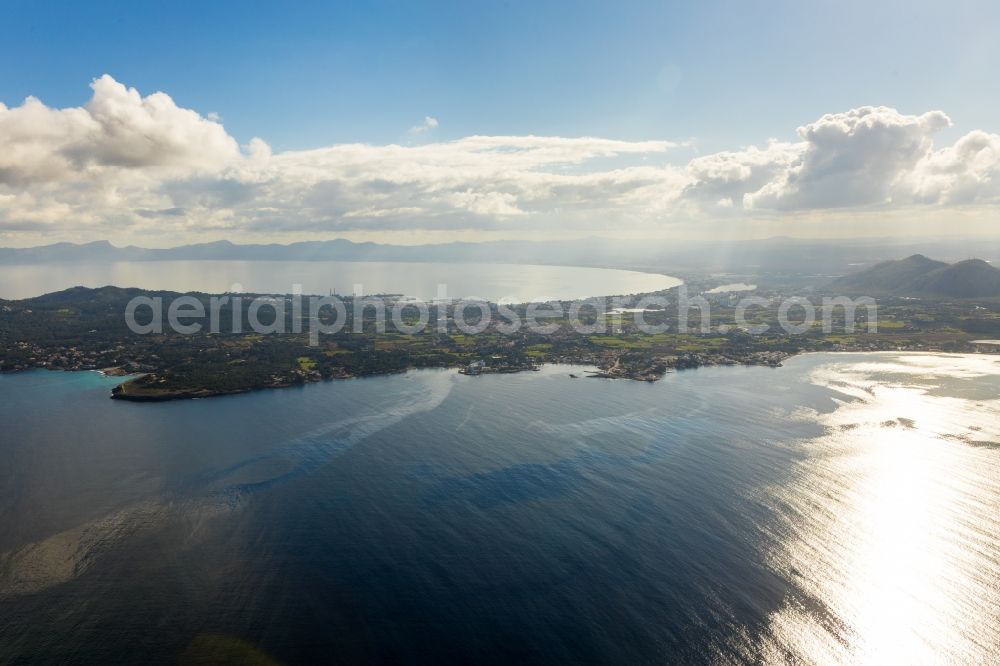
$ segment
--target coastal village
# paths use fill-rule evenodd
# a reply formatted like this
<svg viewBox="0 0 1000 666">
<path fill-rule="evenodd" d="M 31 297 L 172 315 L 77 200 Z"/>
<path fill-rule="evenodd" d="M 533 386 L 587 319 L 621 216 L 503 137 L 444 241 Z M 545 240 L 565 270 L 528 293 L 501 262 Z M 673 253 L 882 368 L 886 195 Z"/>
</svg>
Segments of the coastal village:
<svg viewBox="0 0 1000 666">
<path fill-rule="evenodd" d="M 764 324 L 767 332 L 752 336 L 734 325 L 734 300 L 731 294 L 708 294 L 713 307 L 706 331 L 643 333 L 637 324 L 635 307 L 642 295 L 625 298 L 625 306 L 608 314 L 605 328 L 595 333 L 577 333 L 563 316 L 553 332 L 545 334 L 523 329 L 511 334 L 500 333 L 495 320 L 476 336 L 462 332 L 449 312 L 446 333 L 433 329 L 414 334 L 378 330 L 371 314 L 365 313 L 357 334 L 351 325 L 311 346 L 304 335 L 261 335 L 254 332 L 136 335 L 126 327 L 121 314 L 128 299 L 143 292 L 136 290 L 78 288 L 23 301 L 0 302 L 1 372 L 39 368 L 74 371 L 91 370 L 128 378 L 113 396 L 120 399 L 151 400 L 221 395 L 263 388 L 278 388 L 325 380 L 402 372 L 411 368 L 450 367 L 469 377 L 529 371 L 550 363 L 593 366 L 583 377 L 656 381 L 668 372 L 710 366 L 743 365 L 778 367 L 790 356 L 805 351 L 867 351 L 902 350 L 995 352 L 1000 348 L 984 338 L 1000 320 L 997 304 L 959 301 L 923 302 L 906 299 L 887 300 L 881 307 L 877 332 L 867 332 L 864 320 L 849 332 L 841 320 L 830 334 L 816 327 L 801 335 L 788 335 L 775 325 L 780 292 L 764 292 L 769 306 L 754 313 L 754 324 Z M 673 320 L 675 309 L 642 310 L 644 321 L 657 325 Z M 513 307 L 523 317 L 527 305 Z M 573 303 L 562 303 L 564 313 Z"/>
</svg>

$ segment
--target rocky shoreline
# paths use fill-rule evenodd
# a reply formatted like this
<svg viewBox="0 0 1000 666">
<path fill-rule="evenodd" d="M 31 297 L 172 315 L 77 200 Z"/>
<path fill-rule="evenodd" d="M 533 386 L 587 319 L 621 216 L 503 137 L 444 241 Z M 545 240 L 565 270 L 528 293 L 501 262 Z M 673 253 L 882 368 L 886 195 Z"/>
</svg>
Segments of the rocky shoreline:
<svg viewBox="0 0 1000 666">
<path fill-rule="evenodd" d="M 587 373 L 586 378 L 620 379 L 651 382 L 659 381 L 671 370 L 695 369 L 699 367 L 728 366 L 744 365 L 749 366 L 781 367 L 782 362 L 795 354 L 780 352 L 757 352 L 740 358 L 716 356 L 705 354 L 689 354 L 673 358 L 648 359 L 645 363 L 617 359 L 615 363 L 603 367 L 592 359 L 565 359 L 515 367 L 506 366 L 494 368 L 472 364 L 463 366 L 447 365 L 438 367 L 442 369 L 458 369 L 459 373 L 468 376 L 477 376 L 491 374 L 509 374 L 539 370 L 541 365 L 596 365 L 598 369 Z M 394 371 L 362 374 L 344 374 L 334 377 L 324 377 L 314 374 L 295 382 L 281 382 L 270 385 L 221 390 L 198 388 L 163 389 L 137 386 L 135 382 L 143 377 L 135 377 L 113 388 L 110 395 L 111 399 L 135 402 L 163 402 L 176 400 L 195 399 L 241 394 L 261 390 L 285 388 L 323 381 L 380 376 L 403 373 L 416 368 L 408 367 Z"/>
</svg>

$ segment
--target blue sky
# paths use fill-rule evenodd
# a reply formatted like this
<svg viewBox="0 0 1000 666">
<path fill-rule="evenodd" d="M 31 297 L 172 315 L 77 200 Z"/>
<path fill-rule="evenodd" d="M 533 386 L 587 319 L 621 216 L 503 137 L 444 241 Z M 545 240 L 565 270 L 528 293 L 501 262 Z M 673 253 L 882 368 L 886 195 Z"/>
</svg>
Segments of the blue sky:
<svg viewBox="0 0 1000 666">
<path fill-rule="evenodd" d="M 905 169 L 920 171 L 921 184 L 900 197 L 897 186 L 910 172 L 893 174 L 893 188 L 831 204 L 828 197 L 793 192 L 776 206 L 768 191 L 723 192 L 718 205 L 749 210 L 752 195 L 757 211 L 793 208 L 820 225 L 818 210 L 939 202 L 985 205 L 989 196 L 965 193 L 969 183 L 927 184 L 940 167 L 922 158 L 977 131 L 997 132 L 1000 3 L 882 2 L 481 2 L 258 3 L 4 2 L 0 34 L 0 102 L 13 110 L 30 94 L 51 110 L 84 107 L 94 94 L 87 85 L 104 74 L 144 96 L 163 90 L 177 107 L 220 122 L 245 155 L 251 138 L 260 137 L 273 155 L 351 143 L 425 145 L 477 136 L 595 137 L 626 142 L 667 141 L 684 145 L 647 151 L 601 149 L 567 161 L 575 170 L 673 165 L 689 174 L 674 189 L 717 192 L 690 174 L 705 171 L 691 159 L 741 150 L 748 145 L 766 149 L 769 137 L 795 144 L 800 126 L 868 105 L 892 109 L 899 117 L 877 116 L 880 127 L 920 127 L 921 154 L 904 154 Z M 546 210 L 546 221 L 515 201 L 529 200 L 510 182 L 480 193 L 470 186 L 451 186 L 476 222 L 440 221 L 437 210 L 408 191 L 380 210 L 346 206 L 302 214 L 316 220 L 275 231 L 274 237 L 422 233 L 523 235 L 529 231 L 574 235 L 602 231 L 592 220 L 577 225 L 566 217 L 567 200 Z M 154 209 L 188 220 L 176 235 L 236 233 L 267 235 L 265 210 L 287 210 L 288 203 L 261 202 L 250 222 L 246 211 L 223 213 L 205 197 L 173 196 L 179 176 L 162 174 L 163 196 L 115 215 L 125 234 L 140 238 L 153 232 L 140 223 Z M 792 156 L 779 149 L 778 161 L 789 171 L 767 175 L 800 188 L 820 177 L 841 186 L 850 175 L 795 173 L 809 146 Z M 5 220 L 0 198 L 0 233 L 13 243 L 27 242 L 33 223 L 11 205 Z M 676 208 L 638 226 L 657 233 L 695 214 Z M 919 211 L 928 222 L 973 214 L 941 205 Z M 749 236 L 782 229 L 771 211 L 750 216 L 768 224 L 746 229 Z M 83 239 L 106 231 L 59 227 L 60 236 Z M 920 124 L 914 119 L 939 109 L 951 122 Z M 721 209 L 704 214 L 707 229 L 724 222 Z M 994 171 L 978 167 L 967 179 L 990 180 Z M 635 189 L 645 188 L 650 175 L 636 170 Z M 436 119 L 436 127 L 414 132 L 426 116 Z M 862 153 L 874 165 L 896 160 Z M 592 208 L 606 214 L 609 201 L 601 199 Z M 554 173 L 565 167 L 553 160 L 543 169 Z M 88 203 L 58 201 L 65 211 Z M 858 147 L 873 145 L 849 130 Z M 159 169 L 167 162 L 153 157 L 146 165 Z M 916 136 L 890 150 L 909 150 Z M 743 156 L 736 161 L 756 164 L 757 155 Z M 367 228 L 346 220 L 374 219 Z M 122 168 L 94 158 L 92 166 Z M 814 163 L 830 165 L 830 159 L 815 156 Z M 854 152 L 839 162 L 862 159 Z M 343 180 L 327 189 L 342 192 Z"/>
<path fill-rule="evenodd" d="M 427 114 L 439 118 L 442 137 L 488 134 L 594 135 L 625 139 L 694 138 L 708 151 L 789 136 L 795 127 L 825 114 L 867 104 L 888 105 L 910 113 L 942 108 L 962 127 L 989 127 L 997 118 L 1000 62 L 1000 3 L 882 2 L 700 2 L 658 3 L 600 2 L 152 3 L 7 2 L 0 28 L 0 100 L 11 105 L 32 94 L 52 106 L 80 105 L 90 96 L 85 83 L 105 73 L 144 92 L 164 89 L 182 106 L 220 114 L 228 130 L 242 142 L 259 135 L 279 150 L 353 141 L 392 142 Z"/>
</svg>

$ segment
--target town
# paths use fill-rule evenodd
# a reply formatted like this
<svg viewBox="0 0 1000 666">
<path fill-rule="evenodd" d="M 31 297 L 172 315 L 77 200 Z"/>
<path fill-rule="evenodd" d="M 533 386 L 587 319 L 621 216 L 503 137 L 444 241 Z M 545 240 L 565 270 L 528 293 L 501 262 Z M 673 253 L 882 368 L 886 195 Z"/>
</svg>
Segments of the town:
<svg viewBox="0 0 1000 666">
<path fill-rule="evenodd" d="M 223 306 L 221 321 L 235 322 L 234 329 L 183 334 L 172 331 L 143 335 L 131 331 L 122 314 L 133 297 L 177 298 L 179 294 L 107 287 L 99 289 L 76 288 L 27 300 L 0 302 L 0 371 L 9 372 L 37 368 L 74 371 L 93 370 L 124 378 L 113 396 L 122 400 L 155 400 L 200 397 L 298 385 L 310 382 L 401 372 L 413 368 L 456 368 L 470 376 L 531 370 L 548 363 L 594 366 L 591 377 L 656 381 L 669 371 L 721 365 L 759 365 L 777 367 L 790 355 L 811 351 L 913 350 L 963 352 L 997 349 L 981 343 L 983 337 L 1000 337 L 1000 306 L 995 301 L 888 299 L 879 302 L 877 328 L 868 326 L 864 309 L 858 311 L 859 321 L 846 321 L 846 311 L 841 309 L 828 332 L 816 321 L 800 334 L 790 334 L 777 325 L 779 304 L 787 294 L 775 289 L 757 290 L 758 307 L 738 314 L 738 294 L 703 292 L 700 297 L 711 307 L 704 318 L 696 307 L 692 312 L 693 330 L 677 331 L 680 301 L 676 289 L 654 295 L 639 294 L 617 299 L 626 305 L 604 313 L 569 302 L 553 304 L 544 333 L 525 326 L 513 332 L 502 329 L 507 319 L 495 315 L 478 334 L 465 332 L 478 323 L 476 316 L 458 323 L 444 304 L 431 304 L 432 321 L 444 323 L 418 332 L 403 332 L 381 325 L 375 308 L 345 308 L 347 319 L 335 334 L 321 335 L 314 345 L 305 332 L 268 335 L 251 330 L 248 298 L 242 300 L 234 317 L 231 306 Z M 572 310 L 596 333 L 581 333 L 567 319 Z M 631 307 L 648 301 L 656 295 L 667 307 L 647 310 Z M 288 319 L 284 330 L 305 330 L 302 322 L 294 326 L 291 308 L 280 308 Z M 501 306 L 524 318 L 532 305 Z M 414 327 L 416 315 L 403 308 L 403 325 Z M 739 317 L 752 322 L 755 334 L 736 324 Z M 208 304 L 209 294 L 188 294 Z M 497 304 L 487 304 L 489 314 L 497 314 Z M 661 332 L 647 333 L 651 325 Z"/>
</svg>

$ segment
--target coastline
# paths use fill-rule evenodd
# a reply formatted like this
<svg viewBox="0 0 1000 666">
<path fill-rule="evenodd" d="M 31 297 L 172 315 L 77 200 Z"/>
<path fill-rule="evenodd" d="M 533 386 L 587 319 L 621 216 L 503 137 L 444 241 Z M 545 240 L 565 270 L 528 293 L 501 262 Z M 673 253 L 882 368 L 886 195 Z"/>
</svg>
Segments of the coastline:
<svg viewBox="0 0 1000 666">
<path fill-rule="evenodd" d="M 810 350 L 782 353 L 780 359 L 738 361 L 730 358 L 709 358 L 697 363 L 664 365 L 660 373 L 633 372 L 622 366 L 603 367 L 591 359 L 577 359 L 563 358 L 516 368 L 486 369 L 476 372 L 469 372 L 466 365 L 450 364 L 422 366 L 412 366 L 391 370 L 352 374 L 346 373 L 330 377 L 313 376 L 300 380 L 222 390 L 193 387 L 170 389 L 137 388 L 134 383 L 152 373 L 133 374 L 116 368 L 78 370 L 53 368 L 27 368 L 15 371 L 7 370 L 1 374 L 16 374 L 33 370 L 43 370 L 57 372 L 95 372 L 104 377 L 128 377 L 123 382 L 111 388 L 109 398 L 125 402 L 152 403 L 239 395 L 277 389 L 300 387 L 321 382 L 371 378 L 402 374 L 417 370 L 453 370 L 464 376 L 473 377 L 494 374 L 513 374 L 536 371 L 549 366 L 565 366 L 569 368 L 592 368 L 581 375 L 570 373 L 569 377 L 584 379 L 614 379 L 655 383 L 671 372 L 693 370 L 704 367 L 759 367 L 782 368 L 784 361 L 795 357 L 816 354 L 876 354 L 888 352 L 902 354 L 982 354 L 986 352 L 966 351 L 957 352 L 933 348 L 917 349 L 860 349 Z"/>
<path fill-rule="evenodd" d="M 286 388 L 320 381 L 398 373 L 421 368 L 452 368 L 470 376 L 533 370 L 542 364 L 588 365 L 597 369 L 586 377 L 658 382 L 669 371 L 708 366 L 779 366 L 792 355 L 807 352 L 921 351 L 926 352 L 960 352 L 993 351 L 995 347 L 981 344 L 1000 321 L 999 312 L 973 302 L 956 304 L 893 302 L 885 305 L 878 329 L 856 332 L 846 319 L 829 332 L 813 326 L 797 335 L 776 326 L 776 300 L 753 317 L 768 329 L 758 336 L 732 326 L 736 312 L 727 300 L 696 332 L 665 330 L 653 333 L 643 330 L 627 309 L 595 331 L 580 331 L 570 326 L 563 308 L 546 334 L 532 330 L 504 331 L 498 320 L 474 336 L 449 321 L 448 329 L 423 331 L 419 334 L 380 330 L 373 311 L 361 309 L 355 322 L 352 308 L 341 329 L 314 341 L 294 327 L 300 315 L 292 315 L 293 334 L 280 336 L 246 332 L 240 327 L 231 331 L 141 335 L 129 329 L 119 315 L 135 297 L 153 293 L 109 287 L 95 290 L 80 288 L 25 302 L 7 303 L 0 312 L 5 348 L 0 355 L 0 373 L 33 368 L 98 371 L 103 377 L 123 378 L 110 397 L 124 401 L 153 402 L 232 395 L 268 388 Z M 531 315 L 529 305 L 518 305 L 512 312 L 519 320 Z M 656 310 L 655 324 L 663 327 L 671 313 Z M 229 308 L 221 320 L 250 314 Z M 245 311 L 249 307 L 245 299 L 238 306 Z"/>
<path fill-rule="evenodd" d="M 848 354 L 869 353 L 942 354 L 965 353 L 973 354 L 982 352 L 959 352 L 931 348 L 919 349 L 880 349 L 803 350 L 795 352 L 769 352 L 764 356 L 740 359 L 713 356 L 677 359 L 639 368 L 618 363 L 610 366 L 598 363 L 592 358 L 577 359 L 563 358 L 542 361 L 521 367 L 487 368 L 471 372 L 465 364 L 451 364 L 412 366 L 375 372 L 347 373 L 325 377 L 314 374 L 297 380 L 276 382 L 268 385 L 250 386 L 228 389 L 212 389 L 201 387 L 185 387 L 166 389 L 138 387 L 136 382 L 154 373 L 135 374 L 116 368 L 97 370 L 83 370 L 48 368 L 24 368 L 21 372 L 33 369 L 63 372 L 95 372 L 105 377 L 128 377 L 121 383 L 112 388 L 109 397 L 114 400 L 143 403 L 166 402 L 238 395 L 267 390 L 299 387 L 315 383 L 403 374 L 413 370 L 429 369 L 454 370 L 465 376 L 474 377 L 493 374 L 513 374 L 540 370 L 543 366 L 589 367 L 584 375 L 570 375 L 575 378 L 598 379 L 615 379 L 655 383 L 671 372 L 697 369 L 703 367 L 761 367 L 780 368 L 790 358 L 810 354 Z M 20 371 L 5 371 L 4 374 L 15 374 Z"/>
<path fill-rule="evenodd" d="M 267 390 L 288 388 L 326 381 L 335 381 L 404 374 L 412 370 L 427 369 L 454 370 L 465 376 L 474 377 L 493 374 L 512 374 L 537 371 L 544 366 L 592 367 L 584 377 L 598 379 L 617 379 L 652 383 L 658 381 L 671 371 L 691 370 L 703 367 L 782 367 L 782 362 L 798 354 L 792 353 L 782 353 L 780 362 L 772 356 L 766 359 L 754 359 L 741 362 L 727 358 L 706 362 L 675 364 L 661 363 L 654 371 L 647 367 L 639 370 L 634 370 L 617 364 L 610 367 L 604 367 L 585 359 L 564 359 L 542 362 L 521 367 L 487 368 L 471 372 L 466 365 L 447 364 L 424 366 L 410 366 L 391 371 L 374 372 L 326 377 L 313 376 L 296 382 L 284 382 L 261 386 L 250 386 L 236 389 L 216 390 L 203 388 L 151 389 L 136 387 L 134 382 L 148 375 L 135 376 L 112 388 L 110 398 L 130 402 L 164 402 L 176 400 L 197 399 L 235 395 Z"/>
</svg>

